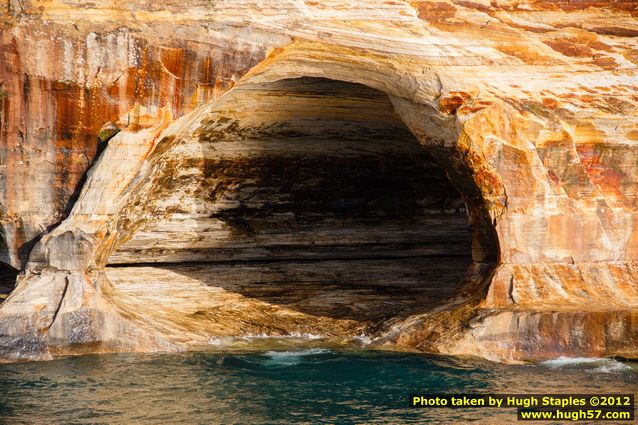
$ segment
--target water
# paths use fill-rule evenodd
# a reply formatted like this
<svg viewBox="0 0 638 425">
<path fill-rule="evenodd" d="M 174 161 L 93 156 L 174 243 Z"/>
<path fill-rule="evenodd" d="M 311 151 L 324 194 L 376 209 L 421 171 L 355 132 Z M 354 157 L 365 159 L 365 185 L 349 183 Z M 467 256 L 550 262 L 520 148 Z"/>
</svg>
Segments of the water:
<svg viewBox="0 0 638 425">
<path fill-rule="evenodd" d="M 477 360 L 439 357 L 426 355 L 294 346 L 257 352 L 206 352 L 149 355 L 129 354 L 84 356 L 45 362 L 0 365 L 0 423 L 21 424 L 302 424 L 336 423 L 340 424 L 469 423 L 509 424 L 516 422 L 514 410 L 476 409 L 459 410 L 439 409 L 426 411 L 408 408 L 408 394 L 413 393 L 499 392 L 504 393 L 566 393 L 635 392 L 638 388 L 638 364 L 608 359 L 573 359 L 561 358 L 538 365 L 501 365 Z"/>
</svg>

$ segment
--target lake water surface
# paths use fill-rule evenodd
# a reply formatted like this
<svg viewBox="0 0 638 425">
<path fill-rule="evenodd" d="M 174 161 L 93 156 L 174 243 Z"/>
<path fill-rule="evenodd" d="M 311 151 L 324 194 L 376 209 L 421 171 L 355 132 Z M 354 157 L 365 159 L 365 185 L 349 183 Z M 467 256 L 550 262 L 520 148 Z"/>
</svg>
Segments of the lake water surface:
<svg viewBox="0 0 638 425">
<path fill-rule="evenodd" d="M 515 411 L 511 409 L 421 410 L 408 408 L 408 395 L 412 393 L 446 393 L 479 392 L 515 393 L 635 393 L 638 388 L 638 364 L 608 359 L 559 359 L 538 365 L 503 365 L 477 360 L 440 357 L 426 355 L 301 346 L 292 346 L 260 351 L 228 351 L 149 355 L 135 354 L 96 355 L 60 359 L 48 362 L 0 365 L 0 423 L 15 424 L 307 424 L 322 423 L 358 424 L 439 423 L 476 423 L 503 424 L 516 423 Z"/>
</svg>

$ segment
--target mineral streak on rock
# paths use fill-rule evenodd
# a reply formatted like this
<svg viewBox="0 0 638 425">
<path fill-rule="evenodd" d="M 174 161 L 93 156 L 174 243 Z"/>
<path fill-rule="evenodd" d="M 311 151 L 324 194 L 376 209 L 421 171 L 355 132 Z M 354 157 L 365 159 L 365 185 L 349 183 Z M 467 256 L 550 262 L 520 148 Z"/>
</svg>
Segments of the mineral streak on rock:
<svg viewBox="0 0 638 425">
<path fill-rule="evenodd" d="M 0 308 L 0 358 L 48 358 L 55 354 L 128 350 L 148 351 L 187 348 L 215 336 L 309 332 L 340 338 L 368 332 L 374 344 L 455 354 L 473 354 L 500 361 L 535 360 L 559 355 L 638 356 L 638 146 L 638 4 L 633 1 L 449 0 L 371 1 L 164 1 L 161 5 L 139 1 L 33 0 L 9 3 L 0 20 L 0 261 L 22 271 L 16 288 Z M 352 270 L 365 270 L 373 254 L 386 270 L 396 270 L 387 259 L 402 256 L 403 277 L 342 283 Z M 271 283 L 260 281 L 254 268 L 236 268 L 213 261 L 262 261 L 291 260 L 296 266 L 262 266 Z M 121 129 L 96 160 L 98 135 L 107 121 Z M 337 261 L 314 280 L 307 260 Z M 435 254 L 459 260 L 429 267 Z M 387 315 L 371 314 L 388 302 Z M 417 281 L 423 290 L 411 303 Z M 160 269 L 141 263 L 163 263 Z"/>
</svg>

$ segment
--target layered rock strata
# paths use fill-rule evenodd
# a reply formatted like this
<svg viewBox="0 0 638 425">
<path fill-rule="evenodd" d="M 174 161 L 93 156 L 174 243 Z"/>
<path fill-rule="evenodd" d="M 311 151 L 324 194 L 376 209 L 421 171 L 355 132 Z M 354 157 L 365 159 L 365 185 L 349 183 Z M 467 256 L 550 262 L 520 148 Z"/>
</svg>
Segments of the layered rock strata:
<svg viewBox="0 0 638 425">
<path fill-rule="evenodd" d="M 167 2 L 160 8 L 141 2 L 92 4 L 76 1 L 11 2 L 2 22 L 0 75 L 2 187 L 0 256 L 7 264 L 24 271 L 14 292 L 0 308 L 0 355 L 6 358 L 46 358 L 54 354 L 98 351 L 183 349 L 216 336 L 310 331 L 336 338 L 367 332 L 373 344 L 510 361 L 541 359 L 559 355 L 638 356 L 638 221 L 637 7 L 634 2 L 451 1 L 287 2 Z M 316 295 L 307 274 L 311 267 L 290 266 L 280 285 L 292 284 L 288 295 L 266 294 L 273 286 L 255 279 L 251 267 L 234 275 L 217 264 L 209 269 L 220 278 L 206 277 L 201 265 L 174 263 L 281 260 L 370 261 L 373 253 L 380 264 L 395 256 L 417 265 L 393 286 L 368 277 L 345 296 L 338 288 Z M 412 295 L 414 278 L 422 284 L 418 302 L 397 301 L 385 316 L 370 314 L 380 301 Z M 95 162 L 96 135 L 107 121 L 121 128 Z M 437 254 L 458 265 L 428 276 L 423 269 Z M 178 270 L 188 275 L 167 292 L 166 279 Z M 158 268 L 112 266 L 137 263 L 173 263 Z M 238 290 L 235 279 L 256 283 Z M 156 288 L 155 308 L 145 308 Z M 342 300 L 342 313 L 335 313 L 334 300 Z M 228 312 L 225 302 L 243 307 Z M 329 272 L 321 278 L 338 285 Z"/>
</svg>

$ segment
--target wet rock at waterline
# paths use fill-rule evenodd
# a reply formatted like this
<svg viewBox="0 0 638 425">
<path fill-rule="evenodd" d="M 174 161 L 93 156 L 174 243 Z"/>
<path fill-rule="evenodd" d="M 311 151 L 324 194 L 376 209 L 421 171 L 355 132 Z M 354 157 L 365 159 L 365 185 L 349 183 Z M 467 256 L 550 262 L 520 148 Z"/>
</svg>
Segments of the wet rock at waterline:
<svg viewBox="0 0 638 425">
<path fill-rule="evenodd" d="M 32 1 L 0 17 L 0 168 L 0 261 L 20 273 L 16 286 L 0 307 L 0 356 L 9 360 L 88 352 L 179 350 L 198 347 L 219 336 L 311 334 L 337 339 L 364 336 L 372 345 L 454 354 L 473 354 L 500 361 L 545 359 L 558 356 L 638 356 L 638 196 L 638 128 L 635 35 L 637 6 L 632 2 L 591 3 L 498 1 L 486 5 L 463 2 L 337 2 L 329 5 L 291 0 L 280 4 L 168 2 L 159 10 L 137 1 L 115 6 Z"/>
</svg>

